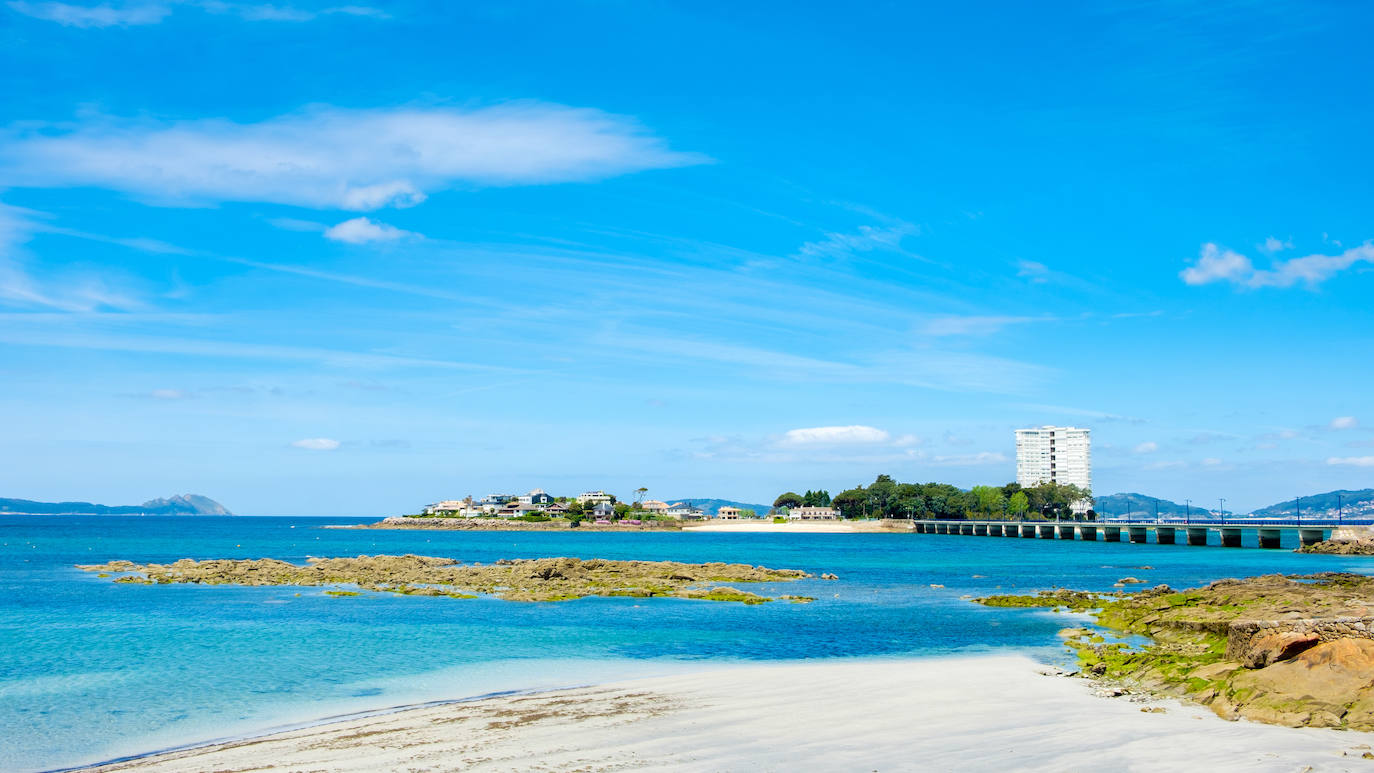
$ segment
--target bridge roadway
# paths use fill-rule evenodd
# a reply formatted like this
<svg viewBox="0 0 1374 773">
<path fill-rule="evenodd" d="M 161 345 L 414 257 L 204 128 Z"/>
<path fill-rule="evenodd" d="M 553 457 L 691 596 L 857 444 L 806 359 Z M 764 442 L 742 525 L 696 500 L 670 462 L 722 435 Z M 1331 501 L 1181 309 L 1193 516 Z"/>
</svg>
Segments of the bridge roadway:
<svg viewBox="0 0 1374 773">
<path fill-rule="evenodd" d="M 1279 548 L 1283 534 L 1296 532 L 1302 545 L 1309 545 L 1326 539 L 1336 527 L 1358 525 L 1351 522 L 1309 521 L 1300 523 L 1292 521 L 1207 520 L 1113 521 L 1029 521 L 957 520 L 913 520 L 912 531 L 926 534 L 950 534 L 1092 541 L 1148 543 L 1152 533 L 1156 544 L 1184 544 L 1206 547 L 1210 531 L 1218 532 L 1220 544 L 1227 547 L 1242 547 L 1242 536 L 1245 529 L 1257 531 L 1259 548 Z"/>
</svg>

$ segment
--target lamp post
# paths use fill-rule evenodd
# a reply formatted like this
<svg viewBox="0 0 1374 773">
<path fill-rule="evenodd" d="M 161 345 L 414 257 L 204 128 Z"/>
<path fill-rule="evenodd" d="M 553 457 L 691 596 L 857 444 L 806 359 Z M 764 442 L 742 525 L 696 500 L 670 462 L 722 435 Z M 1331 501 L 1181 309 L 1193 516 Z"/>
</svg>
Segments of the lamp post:
<svg viewBox="0 0 1374 773">
<path fill-rule="evenodd" d="M 1343 525 L 1343 512 L 1342 495 L 1337 494 L 1338 506 L 1338 525 Z"/>
<path fill-rule="evenodd" d="M 1190 507 L 1191 499 L 1185 499 L 1185 525 L 1190 524 L 1191 517 L 1190 512 Z"/>
<path fill-rule="evenodd" d="M 1224 505 L 1226 500 L 1223 498 L 1219 498 L 1220 506 L 1220 516 L 1223 523 L 1225 520 L 1226 513 Z"/>
<path fill-rule="evenodd" d="M 1300 527 L 1301 521 L 1300 496 L 1295 499 L 1295 510 L 1297 523 Z"/>
</svg>

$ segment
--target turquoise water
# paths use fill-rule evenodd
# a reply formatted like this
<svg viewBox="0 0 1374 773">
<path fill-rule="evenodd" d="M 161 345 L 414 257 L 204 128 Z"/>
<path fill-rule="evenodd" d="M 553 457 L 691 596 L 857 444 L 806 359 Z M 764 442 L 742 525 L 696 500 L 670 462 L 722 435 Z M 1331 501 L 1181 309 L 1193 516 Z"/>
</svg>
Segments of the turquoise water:
<svg viewBox="0 0 1374 773">
<path fill-rule="evenodd" d="M 0 526 L 0 770 L 58 768 L 359 711 L 508 690 L 569 686 L 698 667 L 703 663 L 847 657 L 907 657 L 1013 648 L 1050 660 L 1064 657 L 1054 635 L 1066 622 L 1046 612 L 990 609 L 966 602 L 961 595 L 1062 586 L 1105 590 L 1126 574 L 1179 587 L 1230 576 L 1343 569 L 1374 574 L 1374 559 L 1302 555 L 1278 551 L 897 534 L 828 535 L 456 532 L 321 529 L 350 519 L 4 516 Z M 72 567 L 118 558 L 161 562 L 184 558 L 304 558 L 410 552 L 487 563 L 502 558 L 558 556 L 740 562 L 839 574 L 839 582 L 812 580 L 772 586 L 775 591 L 819 597 L 813 604 L 740 605 L 669 599 L 590 599 L 552 604 L 394 596 L 325 597 L 321 589 L 117 585 Z"/>
</svg>

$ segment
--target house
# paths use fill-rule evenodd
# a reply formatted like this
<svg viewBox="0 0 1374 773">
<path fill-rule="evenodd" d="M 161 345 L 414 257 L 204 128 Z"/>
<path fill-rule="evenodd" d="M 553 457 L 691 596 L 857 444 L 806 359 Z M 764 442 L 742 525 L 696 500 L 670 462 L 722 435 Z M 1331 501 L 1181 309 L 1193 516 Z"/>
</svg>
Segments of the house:
<svg viewBox="0 0 1374 773">
<path fill-rule="evenodd" d="M 552 516 L 565 516 L 569 510 L 565 504 L 555 502 L 542 506 L 542 511 Z"/>
<path fill-rule="evenodd" d="M 644 511 L 655 514 L 665 514 L 669 506 L 667 503 L 659 500 L 646 500 L 640 503 L 639 508 Z"/>
<path fill-rule="evenodd" d="M 743 512 L 743 508 L 738 508 L 731 506 L 722 506 L 717 510 L 716 517 L 720 519 L 731 520 L 738 520 Z"/>
<path fill-rule="evenodd" d="M 545 492 L 541 489 L 536 488 L 525 495 L 517 497 L 517 501 L 522 504 L 530 504 L 541 505 L 553 503 L 553 497 Z"/>
<path fill-rule="evenodd" d="M 599 502 L 591 509 L 591 515 L 597 519 L 610 519 L 614 514 L 614 507 L 608 502 Z"/>
<path fill-rule="evenodd" d="M 600 489 L 595 491 L 585 492 L 575 498 L 584 505 L 605 503 L 610 504 L 615 498 Z"/>
<path fill-rule="evenodd" d="M 666 510 L 665 514 L 670 517 L 682 520 L 700 520 L 705 518 L 704 511 L 700 508 L 694 506 L 689 503 L 679 503 L 671 506 Z"/>
<path fill-rule="evenodd" d="M 460 500 L 444 500 L 427 506 L 422 510 L 425 515 L 445 516 L 450 516 L 463 514 L 467 509 L 465 503 Z"/>
<path fill-rule="evenodd" d="M 786 517 L 790 520 L 834 520 L 839 518 L 839 512 L 835 509 L 830 507 L 812 506 L 790 508 Z"/>
</svg>

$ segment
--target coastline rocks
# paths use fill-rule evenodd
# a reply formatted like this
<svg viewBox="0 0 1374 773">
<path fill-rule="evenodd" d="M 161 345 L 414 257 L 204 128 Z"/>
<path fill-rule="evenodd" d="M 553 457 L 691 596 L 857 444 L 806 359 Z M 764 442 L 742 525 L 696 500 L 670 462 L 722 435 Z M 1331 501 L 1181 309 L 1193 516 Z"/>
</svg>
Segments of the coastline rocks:
<svg viewBox="0 0 1374 773">
<path fill-rule="evenodd" d="M 1142 584 L 1147 581 L 1131 576 L 1127 576 L 1118 580 L 1117 585 L 1136 584 Z"/>
<path fill-rule="evenodd" d="M 1221 697 L 1214 709 L 1222 716 L 1232 714 L 1258 721 L 1289 726 L 1344 727 L 1357 730 L 1374 730 L 1374 640 L 1339 639 L 1316 645 L 1290 659 L 1256 670 L 1239 673 L 1232 679 L 1229 694 Z"/>
<path fill-rule="evenodd" d="M 1367 539 L 1351 540 L 1341 540 L 1331 539 L 1299 547 L 1296 552 L 1302 553 L 1336 555 L 1374 555 L 1374 540 Z"/>
<path fill-rule="evenodd" d="M 121 574 L 114 582 L 150 584 L 178 583 L 301 586 L 352 585 L 365 590 L 411 595 L 471 598 L 478 593 L 514 601 L 559 601 L 594 596 L 672 597 L 759 603 L 772 599 L 736 589 L 714 585 L 723 582 L 752 583 L 790 581 L 812 576 L 801 570 L 779 570 L 742 564 L 591 560 L 564 557 L 537 559 L 503 560 L 489 566 L 465 565 L 449 557 L 364 555 L 353 558 L 309 558 L 305 567 L 274 559 L 197 561 L 186 558 L 170 564 L 138 564 L 120 560 L 98 565 L 79 565 L 80 570 Z"/>
<path fill-rule="evenodd" d="M 1259 669 L 1276 662 L 1286 660 L 1318 644 L 1320 640 L 1319 636 L 1313 633 L 1302 633 L 1295 631 L 1287 631 L 1258 637 L 1250 641 L 1247 649 L 1241 656 L 1240 661 L 1243 666 L 1250 669 Z"/>
</svg>

